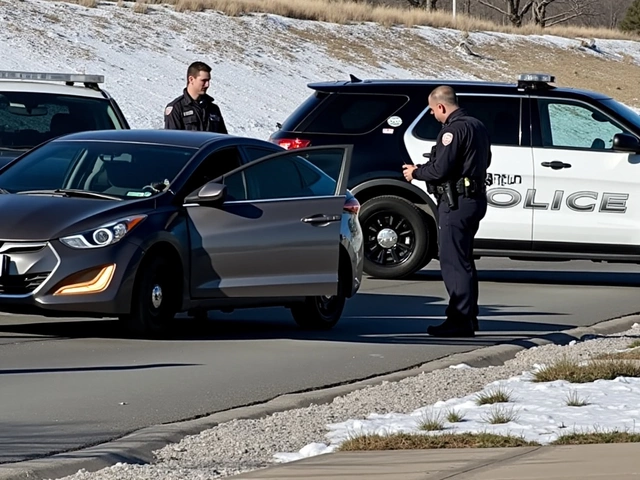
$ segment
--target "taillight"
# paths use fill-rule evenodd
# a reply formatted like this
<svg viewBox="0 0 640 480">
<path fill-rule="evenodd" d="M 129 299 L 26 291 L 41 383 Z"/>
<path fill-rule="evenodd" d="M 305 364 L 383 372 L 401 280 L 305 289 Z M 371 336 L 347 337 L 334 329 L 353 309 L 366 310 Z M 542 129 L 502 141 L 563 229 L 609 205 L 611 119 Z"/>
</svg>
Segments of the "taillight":
<svg viewBox="0 0 640 480">
<path fill-rule="evenodd" d="M 308 140 L 296 138 L 294 139 L 286 139 L 276 139 L 275 142 L 280 146 L 286 149 L 291 149 L 304 148 L 309 146 L 311 142 Z"/>
<path fill-rule="evenodd" d="M 357 215 L 359 212 L 361 206 L 357 199 L 354 197 L 349 197 L 351 198 L 347 198 L 344 205 L 343 210 Z"/>
</svg>

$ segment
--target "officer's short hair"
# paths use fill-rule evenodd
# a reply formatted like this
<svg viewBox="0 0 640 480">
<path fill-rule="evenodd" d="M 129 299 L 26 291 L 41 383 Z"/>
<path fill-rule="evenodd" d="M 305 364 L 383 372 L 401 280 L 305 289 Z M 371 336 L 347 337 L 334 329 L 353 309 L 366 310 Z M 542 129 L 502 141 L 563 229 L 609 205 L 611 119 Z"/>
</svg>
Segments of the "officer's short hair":
<svg viewBox="0 0 640 480">
<path fill-rule="evenodd" d="M 436 88 L 431 92 L 430 97 L 438 102 L 443 104 L 448 105 L 458 106 L 458 102 L 457 95 L 454 89 L 449 86 L 444 85 Z"/>
<path fill-rule="evenodd" d="M 191 64 L 188 68 L 187 73 L 187 81 L 190 76 L 197 77 L 201 71 L 209 73 L 212 71 L 211 67 L 205 63 L 200 61 L 196 61 Z"/>
</svg>

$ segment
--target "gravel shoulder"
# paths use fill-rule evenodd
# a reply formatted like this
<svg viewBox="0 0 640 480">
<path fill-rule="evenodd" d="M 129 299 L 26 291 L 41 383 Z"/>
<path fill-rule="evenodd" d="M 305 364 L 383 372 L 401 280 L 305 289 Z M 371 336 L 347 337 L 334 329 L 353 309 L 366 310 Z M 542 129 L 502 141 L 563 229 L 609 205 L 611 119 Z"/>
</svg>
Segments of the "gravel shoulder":
<svg viewBox="0 0 640 480">
<path fill-rule="evenodd" d="M 482 368 L 444 368 L 401 380 L 368 387 L 334 399 L 331 403 L 280 412 L 258 419 L 233 420 L 204 431 L 197 435 L 188 436 L 155 452 L 156 462 L 148 465 L 119 464 L 94 472 L 81 471 L 60 480 L 143 480 L 148 479 L 187 480 L 222 478 L 270 466 L 275 463 L 274 454 L 281 452 L 296 452 L 309 443 L 318 442 L 326 443 L 327 424 L 341 422 L 355 418 L 365 418 L 372 413 L 409 413 L 423 406 L 477 392 L 490 382 L 508 378 L 564 357 L 581 361 L 603 353 L 612 353 L 626 348 L 631 342 L 640 339 L 640 324 L 635 324 L 630 330 L 606 336 L 591 336 L 564 346 L 550 344 L 523 350 L 502 365 Z"/>
</svg>

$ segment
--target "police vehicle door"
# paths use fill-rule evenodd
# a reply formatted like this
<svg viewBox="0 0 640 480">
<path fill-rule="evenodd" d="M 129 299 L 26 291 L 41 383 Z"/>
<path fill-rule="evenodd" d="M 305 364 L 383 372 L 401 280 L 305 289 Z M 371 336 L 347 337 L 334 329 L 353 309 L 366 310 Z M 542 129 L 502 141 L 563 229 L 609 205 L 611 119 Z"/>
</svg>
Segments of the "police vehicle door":
<svg viewBox="0 0 640 480">
<path fill-rule="evenodd" d="M 640 190 L 638 179 L 640 172 L 640 155 L 613 151 L 613 136 L 617 133 L 631 133 L 615 120 L 589 104 L 580 101 L 541 97 L 532 102 L 534 129 L 534 148 L 535 188 L 529 202 L 524 206 L 534 211 L 534 225 L 533 232 L 534 248 L 544 250 L 544 242 L 565 242 L 573 244 L 572 250 L 580 251 L 580 244 L 602 244 L 603 252 L 611 252 L 605 244 L 640 244 L 640 211 L 637 207 Z"/>
<path fill-rule="evenodd" d="M 460 107 L 465 108 L 468 114 L 481 120 L 488 129 L 492 143 L 492 158 L 487 177 L 487 196 L 489 204 L 487 213 L 476 236 L 478 247 L 483 248 L 483 240 L 489 240 L 525 242 L 520 247 L 529 248 L 532 237 L 532 226 L 533 218 L 531 210 L 523 210 L 522 206 L 527 190 L 533 188 L 533 161 L 530 143 L 528 123 L 523 126 L 521 118 L 529 118 L 527 96 L 470 95 L 462 93 L 458 95 Z M 422 155 L 431 151 L 441 127 L 427 108 L 406 131 L 405 143 L 410 156 L 414 164 L 422 164 L 429 160 Z M 415 185 L 426 191 L 425 183 L 421 181 L 413 181 Z"/>
</svg>

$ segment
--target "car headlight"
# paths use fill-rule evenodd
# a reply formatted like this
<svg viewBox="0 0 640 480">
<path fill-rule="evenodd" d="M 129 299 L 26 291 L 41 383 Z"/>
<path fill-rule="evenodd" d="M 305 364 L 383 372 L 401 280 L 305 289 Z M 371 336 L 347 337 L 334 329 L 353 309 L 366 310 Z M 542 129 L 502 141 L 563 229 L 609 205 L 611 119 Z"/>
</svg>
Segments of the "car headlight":
<svg viewBox="0 0 640 480">
<path fill-rule="evenodd" d="M 128 234 L 133 228 L 146 218 L 146 215 L 138 215 L 107 224 L 91 230 L 77 234 L 60 238 L 62 243 L 72 248 L 82 249 L 103 247 L 115 244 Z"/>
</svg>

